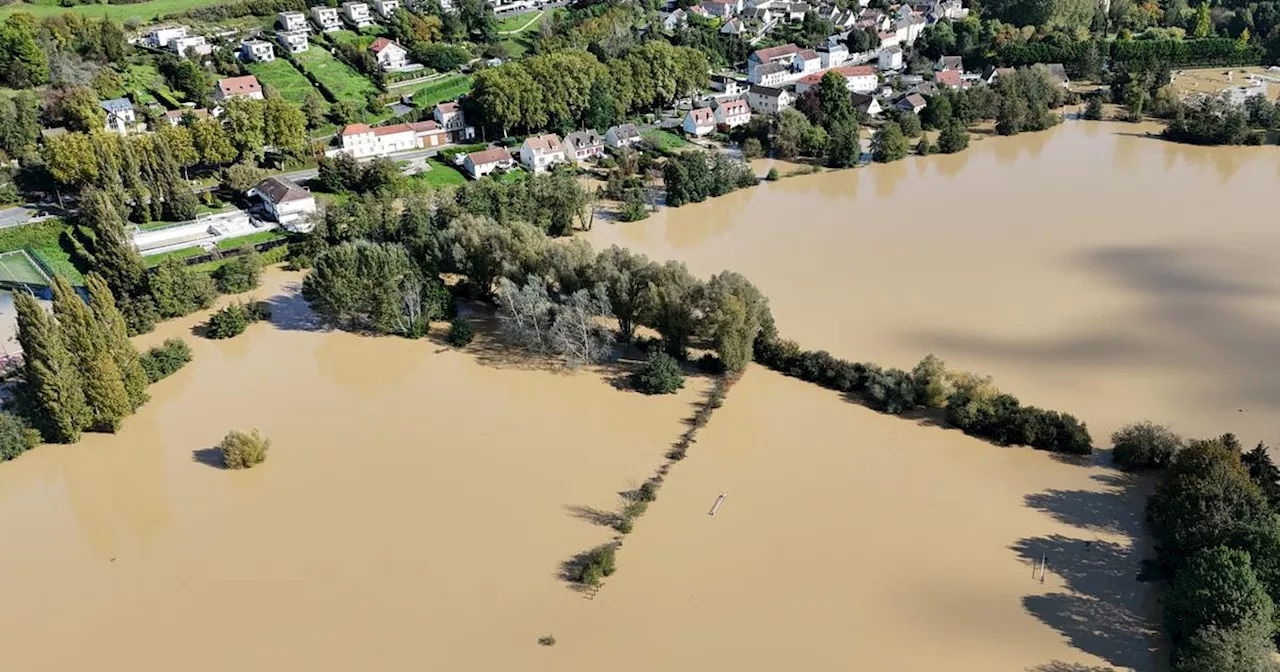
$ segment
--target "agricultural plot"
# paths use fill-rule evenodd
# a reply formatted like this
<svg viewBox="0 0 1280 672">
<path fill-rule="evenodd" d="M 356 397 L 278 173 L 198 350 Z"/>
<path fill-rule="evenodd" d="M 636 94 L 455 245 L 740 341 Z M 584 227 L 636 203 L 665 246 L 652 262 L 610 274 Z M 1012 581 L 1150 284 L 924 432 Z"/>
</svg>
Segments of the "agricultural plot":
<svg viewBox="0 0 1280 672">
<path fill-rule="evenodd" d="M 263 85 L 278 92 L 285 99 L 296 104 L 301 105 L 315 88 L 290 62 L 284 59 L 277 59 L 271 62 L 248 64 L 247 69 L 257 77 Z"/>
<path fill-rule="evenodd" d="M 367 99 L 367 95 L 378 92 L 371 81 L 334 57 L 328 52 L 320 48 L 313 48 L 296 56 L 297 61 L 304 70 L 326 86 L 338 99 L 351 101 L 358 104 Z"/>
<path fill-rule="evenodd" d="M 441 79 L 423 84 L 412 93 L 412 98 L 415 105 L 420 108 L 430 108 L 441 102 L 454 100 L 470 91 L 473 85 L 473 78 L 469 75 L 453 74 Z M 407 94 L 408 90 L 402 93 Z"/>
<path fill-rule="evenodd" d="M 60 16 L 67 11 L 88 17 L 108 17 L 122 22 L 135 17 L 147 22 L 157 19 L 159 15 L 184 12 L 193 8 L 210 5 L 219 4 L 225 0 L 149 0 L 151 1 L 128 4 L 88 4 L 65 7 L 56 2 L 39 2 L 35 3 L 17 2 L 0 8 L 0 19 L 16 12 L 27 12 L 37 17 Z"/>
</svg>

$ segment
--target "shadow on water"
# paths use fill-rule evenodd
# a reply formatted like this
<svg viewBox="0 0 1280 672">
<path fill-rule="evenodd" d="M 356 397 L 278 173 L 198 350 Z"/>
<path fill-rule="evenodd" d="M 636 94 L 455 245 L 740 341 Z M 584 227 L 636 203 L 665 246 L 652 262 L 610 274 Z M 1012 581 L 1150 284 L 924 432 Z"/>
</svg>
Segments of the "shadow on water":
<svg viewBox="0 0 1280 672">
<path fill-rule="evenodd" d="M 325 332 L 333 328 L 311 310 L 301 293 L 301 283 L 288 283 L 282 289 L 282 293 L 264 301 L 270 310 L 270 323 L 278 329 L 289 331 Z"/>
<path fill-rule="evenodd" d="M 1028 668 L 1026 672 L 1118 672 L 1115 668 L 1103 666 L 1093 666 L 1075 663 L 1070 663 L 1059 661 L 1052 661 L 1052 662 Z"/>
<path fill-rule="evenodd" d="M 219 469 L 226 469 L 221 450 L 217 447 L 194 450 L 192 456 L 193 461 L 202 464 Z"/>
</svg>

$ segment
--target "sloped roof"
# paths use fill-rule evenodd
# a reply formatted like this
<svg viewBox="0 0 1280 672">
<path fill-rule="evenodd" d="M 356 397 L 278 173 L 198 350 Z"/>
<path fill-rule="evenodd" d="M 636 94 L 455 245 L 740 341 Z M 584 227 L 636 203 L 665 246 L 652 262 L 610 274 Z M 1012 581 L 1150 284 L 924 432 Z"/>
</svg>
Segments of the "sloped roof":
<svg viewBox="0 0 1280 672">
<path fill-rule="evenodd" d="M 616 138 L 620 140 L 625 140 L 639 137 L 640 135 L 637 127 L 633 124 L 627 123 L 629 124 L 622 124 L 608 129 L 613 132 Z"/>
<path fill-rule="evenodd" d="M 310 198 L 311 194 L 294 182 L 284 177 L 271 177 L 262 181 L 254 189 L 275 204 Z"/>
<path fill-rule="evenodd" d="M 218 80 L 218 87 L 223 97 L 229 97 L 237 95 L 244 95 L 261 92 L 261 85 L 255 76 L 251 75 L 237 77 L 231 77 Z"/>
<path fill-rule="evenodd" d="M 581 148 L 599 146 L 603 144 L 601 136 L 594 130 L 589 129 L 581 131 L 577 131 L 566 136 L 565 143 L 576 149 Z"/>
<path fill-rule="evenodd" d="M 563 147 L 560 138 L 554 134 L 544 134 L 537 136 L 533 136 L 526 138 L 524 144 L 528 146 L 534 154 L 550 153 L 563 151 Z"/>
<path fill-rule="evenodd" d="M 114 113 L 133 109 L 132 103 L 126 98 L 116 98 L 101 101 L 100 105 L 105 111 Z"/>
<path fill-rule="evenodd" d="M 476 166 L 503 161 L 512 161 L 512 157 L 506 149 L 498 147 L 471 153 L 466 156 Z"/>
<path fill-rule="evenodd" d="M 764 63 L 773 60 L 788 57 L 800 51 L 796 44 L 789 44 L 757 50 L 751 56 L 758 61 Z"/>
<path fill-rule="evenodd" d="M 687 116 L 691 117 L 695 125 L 699 126 L 706 125 L 715 125 L 714 112 L 709 108 L 697 108 L 689 111 Z"/>
<path fill-rule="evenodd" d="M 403 50 L 403 48 L 395 42 L 385 37 L 379 37 L 370 45 L 369 49 L 374 53 L 379 54 L 385 49 L 393 45 Z"/>
</svg>

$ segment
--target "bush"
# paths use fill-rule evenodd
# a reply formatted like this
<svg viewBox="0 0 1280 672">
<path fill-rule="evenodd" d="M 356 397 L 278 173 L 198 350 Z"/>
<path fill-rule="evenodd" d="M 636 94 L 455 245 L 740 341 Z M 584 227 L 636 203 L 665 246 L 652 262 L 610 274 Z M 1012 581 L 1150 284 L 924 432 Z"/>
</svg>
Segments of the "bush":
<svg viewBox="0 0 1280 672">
<path fill-rule="evenodd" d="M 771 181 L 777 181 L 779 178 L 779 173 L 776 167 L 771 167 L 766 176 L 766 180 Z"/>
<path fill-rule="evenodd" d="M 633 376 L 632 383 L 634 389 L 645 394 L 671 394 L 682 388 L 684 384 L 684 373 L 677 361 L 667 353 L 660 351 L 652 351 L 649 356 L 644 367 Z"/>
<path fill-rule="evenodd" d="M 151 332 L 160 318 L 154 299 L 150 295 L 132 296 L 123 293 L 117 301 L 117 305 L 125 321 L 129 336 L 134 336 Z"/>
<path fill-rule="evenodd" d="M 252 290 L 258 286 L 261 272 L 261 263 L 257 254 L 250 246 L 240 255 L 231 259 L 215 270 L 212 275 L 219 292 L 227 294 L 240 293 Z"/>
<path fill-rule="evenodd" d="M 0 411 L 0 462 L 13 459 L 39 444 L 41 440 L 39 432 L 29 426 L 25 420 L 19 416 L 5 411 Z"/>
<path fill-rule="evenodd" d="M 635 497 L 638 501 L 647 502 L 651 502 L 656 500 L 656 496 L 659 485 L 655 482 L 651 480 L 645 482 L 636 492 Z"/>
<path fill-rule="evenodd" d="M 1164 426 L 1145 421 L 1128 425 L 1113 433 L 1111 439 L 1114 448 L 1112 458 L 1114 463 L 1119 467 L 1126 470 L 1157 469 L 1169 466 L 1177 452 L 1183 448 L 1184 440 Z"/>
<path fill-rule="evenodd" d="M 245 304 L 238 301 L 212 314 L 206 326 L 205 336 L 212 339 L 223 339 L 230 338 L 243 333 L 249 324 L 260 320 L 269 318 L 269 312 L 264 304 L 253 302 Z"/>
<path fill-rule="evenodd" d="M 219 445 L 223 461 L 225 467 L 231 469 L 249 468 L 263 462 L 266 458 L 271 442 L 260 434 L 258 430 L 254 429 L 250 432 L 245 432 L 238 430 L 233 430 L 226 435 Z"/>
<path fill-rule="evenodd" d="M 599 584 L 602 578 L 613 574 L 616 569 L 615 560 L 616 548 L 614 544 L 606 544 L 595 548 L 574 559 L 571 563 L 569 569 L 569 579 L 582 584 L 594 586 Z"/>
<path fill-rule="evenodd" d="M 193 358 L 189 347 L 183 340 L 176 338 L 169 338 L 160 346 L 154 347 L 140 357 L 140 362 L 148 377 L 149 381 L 153 383 L 167 377 L 181 368 Z"/>
<path fill-rule="evenodd" d="M 762 157 L 764 153 L 762 144 L 758 138 L 752 137 L 745 139 L 742 143 L 742 152 L 745 159 L 756 159 Z"/>
<path fill-rule="evenodd" d="M 449 344 L 455 347 L 464 347 L 471 343 L 474 337 L 474 329 L 469 321 L 460 316 L 455 316 L 451 321 L 449 331 L 446 339 Z"/>
</svg>

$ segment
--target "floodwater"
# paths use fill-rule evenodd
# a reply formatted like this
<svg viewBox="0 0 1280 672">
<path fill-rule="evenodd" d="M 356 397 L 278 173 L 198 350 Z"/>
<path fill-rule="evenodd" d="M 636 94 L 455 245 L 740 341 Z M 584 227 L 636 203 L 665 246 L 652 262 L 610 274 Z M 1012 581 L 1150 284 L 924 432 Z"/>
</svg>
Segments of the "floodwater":
<svg viewBox="0 0 1280 672">
<path fill-rule="evenodd" d="M 612 536 L 589 519 L 655 470 L 708 385 L 695 378 L 679 396 L 650 398 L 611 387 L 614 371 L 554 372 L 511 361 L 481 342 L 461 353 L 432 342 L 318 331 L 296 292 L 299 274 L 272 272 L 257 295 L 275 302 L 274 319 L 226 342 L 190 337 L 201 316 L 167 323 L 139 345 L 183 334 L 195 350 L 195 362 L 152 388 L 153 399 L 114 436 L 91 435 L 75 446 L 45 446 L 0 467 L 0 622 L 7 668 L 18 670 L 687 670 L 918 670 L 1075 672 L 1081 665 L 1154 672 L 1161 668 L 1154 593 L 1134 579 L 1147 542 L 1141 536 L 1141 502 L 1151 484 L 1125 478 L 1098 459 L 1077 464 L 1027 449 L 993 447 L 930 422 L 878 415 L 835 394 L 755 366 L 737 383 L 619 551 L 619 570 L 592 600 L 557 579 L 559 562 Z M 1029 403 L 1076 412 L 1100 440 L 1119 423 L 1148 416 L 1192 435 L 1235 430 L 1246 440 L 1273 437 L 1280 392 L 1266 366 L 1280 355 L 1276 233 L 1265 219 L 1279 170 L 1274 149 L 1193 149 L 1125 135 L 1133 126 L 1072 123 L 1048 133 L 979 142 L 965 154 L 785 180 L 629 225 L 596 225 L 595 243 L 619 242 L 659 258 L 683 258 L 700 275 L 728 268 L 747 273 L 770 296 L 781 330 L 807 347 L 903 367 L 932 350 L 959 367 L 985 372 Z M 211 467 L 210 449 L 228 429 L 256 427 L 275 442 L 267 462 L 244 473 Z M 707 511 L 722 492 L 726 502 L 714 517 Z"/>
</svg>

